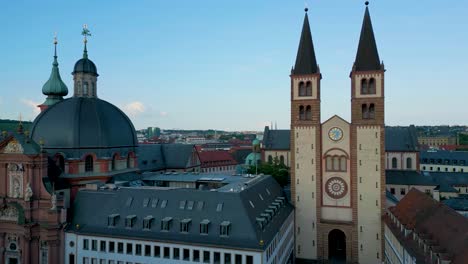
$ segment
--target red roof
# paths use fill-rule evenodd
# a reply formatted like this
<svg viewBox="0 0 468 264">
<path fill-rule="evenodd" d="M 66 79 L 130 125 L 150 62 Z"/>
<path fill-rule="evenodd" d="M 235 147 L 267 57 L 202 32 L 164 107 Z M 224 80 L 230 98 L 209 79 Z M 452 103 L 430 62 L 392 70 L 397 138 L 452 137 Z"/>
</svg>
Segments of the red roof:
<svg viewBox="0 0 468 264">
<path fill-rule="evenodd" d="M 426 237 L 435 243 L 439 247 L 444 249 L 449 254 L 453 264 L 461 263 L 467 263 L 468 257 L 468 219 L 449 207 L 433 199 L 426 194 L 413 188 L 408 193 L 395 207 L 389 209 L 407 229 L 414 230 L 421 237 Z"/>
<path fill-rule="evenodd" d="M 227 151 L 218 150 L 215 150 L 211 151 L 199 151 L 198 153 L 202 168 L 211 167 L 224 166 L 233 165 L 237 165 L 236 161 L 231 154 Z"/>
</svg>

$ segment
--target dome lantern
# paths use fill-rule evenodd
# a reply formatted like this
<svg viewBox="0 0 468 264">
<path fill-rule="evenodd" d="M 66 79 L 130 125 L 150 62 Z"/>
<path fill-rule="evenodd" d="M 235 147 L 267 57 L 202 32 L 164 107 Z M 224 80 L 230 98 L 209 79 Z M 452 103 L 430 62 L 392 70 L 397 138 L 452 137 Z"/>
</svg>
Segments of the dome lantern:
<svg viewBox="0 0 468 264">
<path fill-rule="evenodd" d="M 86 24 L 83 27 L 82 34 L 84 37 L 84 44 L 83 57 L 75 63 L 74 70 L 72 74 L 74 78 L 74 97 L 97 97 L 97 86 L 96 86 L 98 74 L 96 65 L 88 57 L 87 44 L 88 40 L 87 39 L 91 34 Z"/>
</svg>

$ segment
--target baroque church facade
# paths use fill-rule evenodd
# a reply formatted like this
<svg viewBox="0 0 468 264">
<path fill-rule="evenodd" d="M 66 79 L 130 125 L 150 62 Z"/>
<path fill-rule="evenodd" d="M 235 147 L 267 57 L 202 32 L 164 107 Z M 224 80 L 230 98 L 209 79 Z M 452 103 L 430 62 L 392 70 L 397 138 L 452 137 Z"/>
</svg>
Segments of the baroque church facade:
<svg viewBox="0 0 468 264">
<path fill-rule="evenodd" d="M 291 185 L 292 201 L 295 206 L 295 256 L 298 263 L 316 263 L 313 261 L 334 260 L 349 263 L 383 263 L 384 228 L 382 220 L 385 207 L 384 92 L 384 65 L 380 61 L 372 27 L 367 2 L 355 61 L 350 74 L 351 110 L 351 123 L 335 115 L 321 124 L 321 72 L 316 60 L 306 8 L 306 11 L 296 61 L 291 73 Z"/>
</svg>

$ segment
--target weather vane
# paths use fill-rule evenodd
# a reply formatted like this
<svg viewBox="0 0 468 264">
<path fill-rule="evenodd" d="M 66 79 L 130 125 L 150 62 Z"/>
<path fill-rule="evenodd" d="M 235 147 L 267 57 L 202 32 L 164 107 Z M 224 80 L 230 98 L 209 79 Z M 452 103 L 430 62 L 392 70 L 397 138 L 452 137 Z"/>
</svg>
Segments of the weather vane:
<svg viewBox="0 0 468 264">
<path fill-rule="evenodd" d="M 91 36 L 91 34 L 86 23 L 85 25 L 84 23 L 82 33 L 81 33 L 84 37 L 84 41 L 86 44 L 87 40 L 87 37 L 90 36 Z"/>
</svg>

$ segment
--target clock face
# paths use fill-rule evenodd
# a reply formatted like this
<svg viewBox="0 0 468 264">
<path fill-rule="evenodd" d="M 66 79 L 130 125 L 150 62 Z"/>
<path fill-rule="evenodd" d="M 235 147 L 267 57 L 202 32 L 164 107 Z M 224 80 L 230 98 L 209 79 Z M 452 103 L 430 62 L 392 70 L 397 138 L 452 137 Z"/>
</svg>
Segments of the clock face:
<svg viewBox="0 0 468 264">
<path fill-rule="evenodd" d="M 342 139 L 343 135 L 343 131 L 339 128 L 338 127 L 334 127 L 330 129 L 328 134 L 330 139 L 334 141 L 338 141 Z"/>
</svg>

